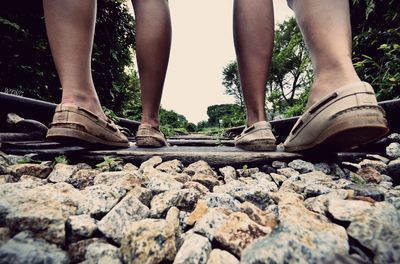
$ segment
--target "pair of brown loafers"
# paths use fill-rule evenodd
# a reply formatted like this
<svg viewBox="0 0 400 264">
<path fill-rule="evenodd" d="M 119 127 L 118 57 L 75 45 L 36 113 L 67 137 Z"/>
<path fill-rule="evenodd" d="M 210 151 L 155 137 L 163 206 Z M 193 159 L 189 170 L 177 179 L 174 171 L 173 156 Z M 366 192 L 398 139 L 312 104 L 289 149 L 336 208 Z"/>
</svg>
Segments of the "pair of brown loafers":
<svg viewBox="0 0 400 264">
<path fill-rule="evenodd" d="M 335 151 L 342 151 L 374 141 L 384 136 L 389 131 L 384 110 L 378 106 L 373 88 L 367 82 L 358 82 L 343 86 L 320 100 L 307 110 L 298 120 L 284 143 L 285 151 L 294 152 L 308 151 L 312 150 L 321 149 Z M 270 124 L 266 122 L 259 122 L 248 128 L 245 128 L 243 132 L 235 141 L 235 145 L 240 148 L 250 150 L 273 150 L 276 148 L 275 143 L 275 138 L 272 133 Z"/>
<path fill-rule="evenodd" d="M 82 145 L 88 145 L 96 147 L 114 147 L 125 148 L 130 146 L 127 138 L 113 122 L 109 119 L 105 120 L 99 117 L 87 109 L 71 104 L 60 104 L 57 107 L 51 124 L 46 137 L 50 140 L 65 143 L 72 143 Z M 137 134 L 137 140 L 136 145 L 142 147 L 159 147 L 166 146 L 167 144 L 165 137 L 161 131 L 149 125 L 140 125 Z"/>
</svg>

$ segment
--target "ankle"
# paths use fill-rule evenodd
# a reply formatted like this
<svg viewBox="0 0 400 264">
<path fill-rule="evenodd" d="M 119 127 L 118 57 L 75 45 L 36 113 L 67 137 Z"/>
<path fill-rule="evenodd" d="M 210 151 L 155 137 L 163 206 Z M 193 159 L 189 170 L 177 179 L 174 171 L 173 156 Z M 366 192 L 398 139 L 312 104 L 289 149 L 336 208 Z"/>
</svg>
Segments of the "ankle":
<svg viewBox="0 0 400 264">
<path fill-rule="evenodd" d="M 142 125 L 146 124 L 144 125 L 149 125 L 155 128 L 159 129 L 160 124 L 157 116 L 157 118 L 152 117 L 154 118 L 150 118 L 143 116 L 142 117 L 141 123 Z"/>
<path fill-rule="evenodd" d="M 87 109 L 97 115 L 102 119 L 106 119 L 106 117 L 103 111 L 99 101 L 97 95 L 92 96 L 88 95 L 74 94 L 63 94 L 62 98 L 61 103 L 68 104 L 72 104 L 83 107 Z"/>
<path fill-rule="evenodd" d="M 354 70 L 354 73 L 340 73 L 334 72 L 327 74 L 320 74 L 316 76 L 311 88 L 311 89 L 306 108 L 306 110 L 322 98 L 328 95 L 335 90 L 347 84 L 355 82 L 359 82 L 361 81 L 357 74 L 356 74 Z"/>
</svg>

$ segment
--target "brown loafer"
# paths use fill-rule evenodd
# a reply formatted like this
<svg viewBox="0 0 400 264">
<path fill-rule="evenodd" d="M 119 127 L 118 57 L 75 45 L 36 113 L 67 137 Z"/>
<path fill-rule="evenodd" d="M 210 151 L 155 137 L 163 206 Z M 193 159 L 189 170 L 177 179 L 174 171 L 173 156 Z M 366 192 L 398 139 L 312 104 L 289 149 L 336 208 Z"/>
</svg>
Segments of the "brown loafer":
<svg viewBox="0 0 400 264">
<path fill-rule="evenodd" d="M 56 109 L 53 119 L 47 134 L 47 139 L 62 143 L 69 143 L 89 145 L 99 145 L 111 147 L 129 147 L 129 143 L 125 135 L 123 135 L 115 124 L 110 119 L 104 120 L 100 118 L 89 110 L 72 104 L 59 104 Z"/>
<path fill-rule="evenodd" d="M 138 129 L 136 136 L 136 145 L 139 147 L 161 147 L 168 146 L 165 136 L 159 129 L 147 124 L 141 124 Z"/>
<path fill-rule="evenodd" d="M 271 125 L 265 121 L 261 121 L 256 123 L 249 127 L 246 127 L 241 134 L 241 135 L 235 138 L 235 146 L 242 149 L 246 150 L 255 151 L 272 151 L 276 150 L 276 140 L 271 129 Z"/>
<path fill-rule="evenodd" d="M 384 110 L 378 106 L 373 88 L 368 83 L 362 82 L 358 82 L 343 86 L 310 107 L 298 120 L 284 143 L 285 150 L 294 152 L 314 149 L 320 146 L 326 150 L 338 151 L 342 151 L 377 140 L 382 137 L 389 131 Z"/>
</svg>

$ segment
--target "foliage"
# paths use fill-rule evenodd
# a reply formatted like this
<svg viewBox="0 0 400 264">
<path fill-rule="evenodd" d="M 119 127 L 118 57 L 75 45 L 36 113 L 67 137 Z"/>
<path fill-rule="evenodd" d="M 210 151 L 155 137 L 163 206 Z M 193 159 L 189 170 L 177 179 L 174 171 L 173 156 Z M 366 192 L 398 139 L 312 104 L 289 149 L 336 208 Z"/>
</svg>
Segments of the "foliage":
<svg viewBox="0 0 400 264">
<path fill-rule="evenodd" d="M 220 127 L 224 127 L 239 126 L 245 124 L 245 115 L 241 107 L 237 105 L 233 104 L 223 104 L 219 105 L 212 105 L 207 108 L 207 113 L 209 117 L 207 124 L 208 127 L 215 126 Z"/>
<path fill-rule="evenodd" d="M 120 163 L 123 161 L 121 160 L 123 159 L 109 156 L 104 156 L 103 159 L 104 160 L 100 163 L 96 164 L 96 168 L 102 169 L 106 171 L 116 171 L 120 170 Z"/>
<path fill-rule="evenodd" d="M 69 162 L 68 163 L 68 158 L 64 155 L 59 156 L 55 157 L 55 163 L 57 164 L 59 163 L 64 164 L 68 164 Z"/>
<path fill-rule="evenodd" d="M 53 102 L 59 102 L 61 98 L 61 88 L 51 55 L 45 28 L 42 1 L 25 1 L 17 0 L 5 2 L 0 10 L 0 42 L 2 49 L 0 53 L 0 91 L 10 90 L 17 91 L 25 96 Z M 133 50 L 135 41 L 134 20 L 122 0 L 98 0 L 97 20 L 92 57 L 92 73 L 95 85 L 102 105 L 122 116 L 138 114 L 138 81 L 137 74 L 132 67 Z"/>
<path fill-rule="evenodd" d="M 236 61 L 232 61 L 228 65 L 224 67 L 223 72 L 223 81 L 222 83 L 225 87 L 225 94 L 234 96 L 235 101 L 236 105 L 237 103 L 244 111 L 244 102 L 243 93 L 241 87 L 240 78 L 238 69 L 238 65 Z"/>
<path fill-rule="evenodd" d="M 308 93 L 312 81 L 311 68 L 311 62 L 307 54 L 307 51 L 299 29 L 294 18 L 291 18 L 278 25 L 275 31 L 275 39 L 270 73 L 266 87 L 266 108 L 270 119 L 283 115 L 288 116 L 298 115 L 303 111 Z M 237 62 L 231 62 L 223 69 L 223 84 L 225 87 L 225 93 L 234 96 L 236 102 L 239 106 L 243 106 L 243 97 L 240 84 Z"/>
<path fill-rule="evenodd" d="M 371 83 L 375 90 L 379 101 L 400 98 L 400 18 L 399 14 L 400 6 L 400 2 L 396 0 L 384 1 L 386 0 L 369 0 L 365 1 L 353 0 L 353 4 L 351 10 L 353 35 L 355 36 L 353 40 L 353 51 L 354 65 L 361 79 Z"/>
<path fill-rule="evenodd" d="M 301 33 L 293 17 L 276 26 L 275 36 L 271 68 L 266 88 L 267 109 L 271 119 L 282 114 L 288 117 L 301 113 L 307 101 L 303 99 L 308 97 L 308 92 L 312 82 L 312 72 L 311 61 L 308 55 L 306 47 L 303 41 Z"/>
</svg>

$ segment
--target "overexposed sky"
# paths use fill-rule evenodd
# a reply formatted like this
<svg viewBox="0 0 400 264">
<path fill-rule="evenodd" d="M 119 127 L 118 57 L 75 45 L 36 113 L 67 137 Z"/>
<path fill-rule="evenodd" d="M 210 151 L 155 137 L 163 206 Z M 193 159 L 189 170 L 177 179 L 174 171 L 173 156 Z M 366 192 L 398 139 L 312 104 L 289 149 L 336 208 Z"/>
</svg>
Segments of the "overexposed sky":
<svg viewBox="0 0 400 264">
<path fill-rule="evenodd" d="M 168 70 L 161 104 L 165 109 L 172 110 L 185 116 L 189 121 L 194 123 L 209 119 L 206 112 L 208 106 L 216 104 L 233 103 L 233 97 L 224 94 L 224 87 L 222 83 L 222 75 L 223 67 L 235 59 L 232 31 L 232 20 L 233 0 L 169 0 L 172 22 L 172 46 Z M 274 0 L 275 18 L 275 23 L 279 23 L 293 15 L 292 11 L 288 8 L 285 0 Z"/>
</svg>

